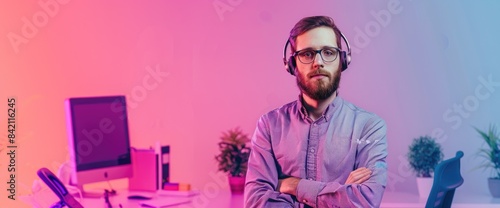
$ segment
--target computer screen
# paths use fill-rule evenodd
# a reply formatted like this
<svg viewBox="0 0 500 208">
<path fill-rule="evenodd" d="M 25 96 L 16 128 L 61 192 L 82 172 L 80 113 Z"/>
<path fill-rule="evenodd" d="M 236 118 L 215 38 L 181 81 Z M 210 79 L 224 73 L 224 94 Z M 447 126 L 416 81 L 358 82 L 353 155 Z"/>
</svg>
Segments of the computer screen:
<svg viewBox="0 0 500 208">
<path fill-rule="evenodd" d="M 67 121 L 68 139 L 69 148 L 72 171 L 71 178 L 71 184 L 80 186 L 89 183 L 128 177 L 132 177 L 131 153 L 128 124 L 126 100 L 125 96 L 108 96 L 104 97 L 90 97 L 70 98 L 65 101 Z"/>
</svg>

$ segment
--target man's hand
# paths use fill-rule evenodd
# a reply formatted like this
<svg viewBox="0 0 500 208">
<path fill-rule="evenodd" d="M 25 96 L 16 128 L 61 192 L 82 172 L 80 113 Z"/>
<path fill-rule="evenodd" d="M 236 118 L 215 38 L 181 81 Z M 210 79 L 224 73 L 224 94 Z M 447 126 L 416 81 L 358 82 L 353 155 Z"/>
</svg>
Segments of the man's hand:
<svg viewBox="0 0 500 208">
<path fill-rule="evenodd" d="M 348 177 L 345 183 L 346 184 L 359 184 L 364 182 L 370 178 L 372 171 L 367 168 L 363 167 L 361 167 L 351 172 Z"/>
<path fill-rule="evenodd" d="M 301 179 L 300 178 L 292 177 L 287 177 L 289 178 L 280 179 L 278 182 L 278 184 L 277 191 L 295 196 L 296 196 L 297 193 L 296 192 L 298 184 Z"/>
<path fill-rule="evenodd" d="M 297 192 L 296 194 L 298 184 L 301 179 L 296 177 L 287 177 L 289 178 L 279 179 L 278 184 L 277 191 L 295 196 L 296 196 Z M 348 177 L 345 183 L 346 184 L 359 184 L 364 182 L 370 178 L 372 171 L 367 168 L 363 167 L 361 167 L 351 172 Z"/>
</svg>

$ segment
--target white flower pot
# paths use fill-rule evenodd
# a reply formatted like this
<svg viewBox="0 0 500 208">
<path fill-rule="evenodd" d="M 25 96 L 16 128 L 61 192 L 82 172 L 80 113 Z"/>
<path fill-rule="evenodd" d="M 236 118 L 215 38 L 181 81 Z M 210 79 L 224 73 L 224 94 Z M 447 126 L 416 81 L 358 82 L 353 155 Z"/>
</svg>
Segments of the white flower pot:
<svg viewBox="0 0 500 208">
<path fill-rule="evenodd" d="M 416 179 L 418 191 L 421 198 L 426 198 L 429 196 L 433 183 L 433 178 L 431 177 L 417 177 Z"/>
<path fill-rule="evenodd" d="M 500 197 L 500 179 L 488 178 L 488 185 L 490 192 L 493 197 L 498 198 Z"/>
</svg>

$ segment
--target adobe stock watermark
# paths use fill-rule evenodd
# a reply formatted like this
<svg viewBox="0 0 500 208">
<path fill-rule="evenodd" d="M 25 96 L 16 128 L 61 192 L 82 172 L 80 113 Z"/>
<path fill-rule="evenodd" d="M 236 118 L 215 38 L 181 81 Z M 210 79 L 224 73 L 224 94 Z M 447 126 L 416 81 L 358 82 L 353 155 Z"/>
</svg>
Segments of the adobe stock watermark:
<svg viewBox="0 0 500 208">
<path fill-rule="evenodd" d="M 442 118 L 445 123 L 449 124 L 452 130 L 457 130 L 462 124 L 464 119 L 466 119 L 470 117 L 472 113 L 476 112 L 480 106 L 480 102 L 489 99 L 496 90 L 495 88 L 500 88 L 500 81 L 494 81 L 491 73 L 486 78 L 480 75 L 477 79 L 479 82 L 475 88 L 473 94 L 466 96 L 462 101 L 458 103 L 454 103 L 450 108 L 446 109 L 442 115 Z M 448 137 L 443 128 L 437 127 L 431 131 L 431 136 L 435 138 L 438 143 L 441 143 L 446 141 Z"/>
<path fill-rule="evenodd" d="M 147 73 L 142 79 L 140 84 L 133 87 L 129 94 L 126 98 L 127 109 L 134 109 L 138 107 L 139 103 L 145 100 L 149 92 L 154 90 L 168 77 L 169 73 L 165 71 L 161 71 L 160 65 L 158 63 L 155 68 L 150 66 L 146 66 Z M 102 118 L 97 125 L 99 127 L 88 130 L 89 129 L 83 129 L 81 133 L 85 136 L 86 139 L 80 140 L 76 146 L 80 160 L 85 156 L 89 155 L 93 152 L 94 148 L 102 144 L 105 134 L 110 134 L 117 128 L 113 122 L 110 118 Z M 110 109 L 115 113 L 120 113 L 126 110 L 122 107 L 120 102 L 117 100 L 110 105 Z M 126 119 L 125 117 L 121 115 L 120 120 Z"/>
<path fill-rule="evenodd" d="M 482 76 L 478 77 L 479 84 L 474 88 L 474 94 L 465 97 L 461 103 L 454 103 L 452 108 L 446 110 L 443 115 L 443 120 L 446 122 L 451 124 L 451 128 L 455 130 L 459 128 L 462 123 L 462 119 L 470 117 L 470 113 L 477 111 L 480 105 L 480 101 L 486 100 L 495 92 L 496 88 L 500 87 L 500 82 L 495 82 L 492 78 L 492 73 L 486 78 Z"/>
<path fill-rule="evenodd" d="M 139 103 L 145 100 L 149 92 L 158 88 L 165 80 L 169 76 L 168 72 L 162 70 L 159 64 L 155 66 L 145 66 L 146 73 L 142 78 L 140 83 L 131 88 L 130 92 L 127 97 L 127 108 L 133 109 L 138 107 Z M 96 128 L 84 129 L 81 131 L 85 138 L 83 140 L 79 140 L 76 145 L 77 153 L 76 157 L 84 157 L 90 155 L 95 149 L 97 147 L 102 144 L 106 134 L 110 134 L 117 129 L 116 126 L 110 118 L 105 117 L 99 120 Z M 31 199 L 32 205 L 41 205 L 39 204 L 50 205 L 40 197 L 34 197 L 41 189 L 36 179 L 31 186 L 22 183 L 23 191 L 29 191 L 31 187 Z M 51 164 L 52 169 L 55 170 L 64 169 L 64 172 L 68 173 L 75 168 L 71 162 L 66 162 L 62 163 L 58 161 L 53 161 Z M 118 103 L 114 102 L 110 106 L 111 110 L 116 113 L 126 110 Z M 72 159 L 70 153 L 66 153 L 66 159 Z M 65 182 L 69 182 L 69 178 L 59 178 Z M 27 164 L 32 167 L 33 167 L 33 164 Z M 31 138 L 32 134 L 27 135 Z"/>
<path fill-rule="evenodd" d="M 26 17 L 22 17 L 21 20 L 23 24 L 21 27 L 20 33 L 10 32 L 6 35 L 12 47 L 16 54 L 19 53 L 19 49 L 22 44 L 28 44 L 30 40 L 34 38 L 38 33 L 40 29 L 46 27 L 50 19 L 55 17 L 59 12 L 60 6 L 69 3 L 70 0 L 39 0 L 38 3 L 41 9 L 33 14 L 31 18 Z"/>
<path fill-rule="evenodd" d="M 465 97 L 461 102 L 453 104 L 450 108 L 446 109 L 442 115 L 442 118 L 445 123 L 450 124 L 451 130 L 457 130 L 462 124 L 464 119 L 468 118 L 479 109 L 481 102 L 486 100 L 491 97 L 494 92 L 500 87 L 500 81 L 494 81 L 491 73 L 488 77 L 480 76 L 476 79 L 480 82 L 475 86 L 473 94 L 465 96 Z M 397 183 L 404 182 L 409 177 L 413 175 L 413 172 L 405 156 L 399 155 L 398 159 L 399 163 L 397 171 L 397 174 L 392 172 L 388 172 L 388 189 L 394 188 Z M 437 127 L 432 130 L 431 137 L 436 138 L 436 142 L 441 143 L 445 142 L 448 138 L 448 135 L 443 128 Z"/>
<path fill-rule="evenodd" d="M 202 190 L 200 192 L 200 196 L 194 198 L 191 204 L 188 204 L 188 207 L 197 208 L 204 208 L 208 207 L 210 200 L 217 198 L 220 194 L 221 189 L 227 187 L 228 187 L 228 185 L 227 176 L 220 174 L 217 175 L 214 171 L 210 171 L 212 172 L 209 172 L 209 176 L 214 180 L 210 182 L 209 182 L 204 185 Z"/>
<path fill-rule="evenodd" d="M 153 68 L 151 65 L 146 67 L 147 74 L 143 77 L 140 85 L 137 85 L 132 88 L 131 91 L 127 97 L 127 104 L 129 108 L 133 109 L 137 107 L 139 103 L 145 100 L 150 92 L 154 90 L 169 76 L 169 72 L 165 71 L 162 71 L 159 64 L 155 64 L 157 65 Z"/>
<path fill-rule="evenodd" d="M 220 20 L 220 21 L 224 21 L 224 13 L 229 12 L 231 12 L 244 1 L 242 0 L 214 0 L 212 3 L 213 6 L 215 11 L 217 14 Z"/>
<path fill-rule="evenodd" d="M 373 19 L 366 23 L 362 28 L 358 27 L 354 28 L 355 33 L 351 47 L 353 52 L 357 54 L 361 53 L 363 48 L 366 48 L 371 42 L 371 40 L 380 34 L 383 28 L 386 28 L 391 22 L 394 16 L 401 13 L 403 11 L 403 7 L 401 5 L 401 0 L 388 0 L 386 9 L 382 9 L 378 11 L 369 11 Z"/>
</svg>

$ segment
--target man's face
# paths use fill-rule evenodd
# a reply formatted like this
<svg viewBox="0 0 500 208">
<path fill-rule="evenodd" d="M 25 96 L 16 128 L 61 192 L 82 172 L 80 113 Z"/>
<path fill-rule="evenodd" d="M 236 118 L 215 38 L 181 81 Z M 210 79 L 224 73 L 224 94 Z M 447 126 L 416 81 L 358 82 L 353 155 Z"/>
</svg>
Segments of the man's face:
<svg viewBox="0 0 500 208">
<path fill-rule="evenodd" d="M 340 53 L 333 62 L 324 62 L 320 54 L 316 52 L 314 60 L 312 63 L 306 64 L 303 63 L 295 56 L 296 66 L 297 64 L 296 74 L 297 84 L 302 93 L 303 93 L 315 100 L 324 100 L 331 96 L 338 88 L 341 74 L 340 65 Z M 310 30 L 298 36 L 296 40 L 296 47 L 297 51 L 308 49 L 319 50 L 328 47 L 338 47 L 336 40 L 336 36 L 332 28 L 326 27 L 319 27 Z"/>
</svg>

